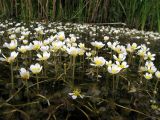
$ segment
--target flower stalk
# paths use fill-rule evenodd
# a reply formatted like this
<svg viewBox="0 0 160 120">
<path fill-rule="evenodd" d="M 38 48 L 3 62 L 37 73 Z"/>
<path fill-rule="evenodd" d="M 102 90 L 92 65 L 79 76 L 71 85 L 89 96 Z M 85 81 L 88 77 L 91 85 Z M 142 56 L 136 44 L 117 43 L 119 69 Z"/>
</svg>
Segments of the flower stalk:
<svg viewBox="0 0 160 120">
<path fill-rule="evenodd" d="M 115 87 L 115 76 L 113 74 L 112 85 L 112 92 L 114 95 Z"/>
<path fill-rule="evenodd" d="M 154 99 L 157 91 L 157 88 L 159 80 L 157 79 L 154 89 Z"/>
<path fill-rule="evenodd" d="M 96 77 L 98 82 L 98 80 L 99 70 L 97 66 L 96 70 L 97 76 Z"/>
<path fill-rule="evenodd" d="M 14 82 L 13 69 L 13 63 L 10 64 L 11 74 L 11 81 L 12 89 L 14 89 Z"/>
<path fill-rule="evenodd" d="M 75 75 L 75 62 L 76 58 L 77 57 L 73 56 L 73 66 L 72 70 L 73 68 L 72 73 L 72 77 L 73 83 L 74 85 Z"/>
<path fill-rule="evenodd" d="M 29 98 L 29 89 L 28 84 L 28 80 L 25 80 L 26 90 L 28 100 Z"/>
<path fill-rule="evenodd" d="M 39 92 L 39 82 L 38 75 L 36 73 L 36 77 L 37 87 L 37 92 Z"/>
</svg>

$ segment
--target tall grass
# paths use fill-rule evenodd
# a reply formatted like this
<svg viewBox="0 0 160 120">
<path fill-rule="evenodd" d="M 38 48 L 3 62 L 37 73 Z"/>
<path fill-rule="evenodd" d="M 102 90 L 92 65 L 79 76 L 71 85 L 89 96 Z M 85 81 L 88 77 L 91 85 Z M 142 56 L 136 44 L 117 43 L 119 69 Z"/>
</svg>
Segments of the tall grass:
<svg viewBox="0 0 160 120">
<path fill-rule="evenodd" d="M 160 12 L 159 8 L 160 6 L 160 1 L 158 0 L 114 0 L 112 1 L 114 6 L 111 7 L 116 8 L 111 11 L 112 12 L 114 16 L 114 14 L 118 15 L 118 19 L 117 17 L 116 20 L 122 21 L 127 23 L 128 26 L 138 28 L 142 30 L 146 29 L 151 30 L 158 30 L 160 32 L 159 26 L 159 22 L 158 21 L 160 20 L 159 16 Z M 112 19 L 111 16 L 110 18 Z M 115 9 L 115 13 L 114 11 Z M 117 6 L 119 7 L 116 7 Z"/>
<path fill-rule="evenodd" d="M 160 1 L 158 0 L 35 0 L 37 1 L 29 0 L 0 0 L 0 18 L 16 18 L 28 21 L 29 20 L 46 20 L 63 21 L 84 22 L 98 22 L 102 23 L 111 22 L 126 22 L 129 27 L 133 27 L 138 28 L 144 30 L 144 29 L 151 30 L 156 30 L 160 32 Z"/>
</svg>

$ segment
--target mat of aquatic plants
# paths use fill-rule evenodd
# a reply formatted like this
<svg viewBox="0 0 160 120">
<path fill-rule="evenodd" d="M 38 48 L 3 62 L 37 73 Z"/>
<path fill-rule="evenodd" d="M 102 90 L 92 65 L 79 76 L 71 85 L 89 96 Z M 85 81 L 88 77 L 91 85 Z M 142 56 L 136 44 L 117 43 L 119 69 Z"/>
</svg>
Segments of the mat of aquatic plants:
<svg viewBox="0 0 160 120">
<path fill-rule="evenodd" d="M 160 70 L 160 33 L 140 31 L 128 28 L 89 24 L 63 23 L 47 22 L 49 23 L 39 22 L 32 22 L 28 23 L 11 21 L 5 21 L 0 23 L 0 119 L 5 120 L 90 120 L 156 120 L 160 119 Z"/>
</svg>

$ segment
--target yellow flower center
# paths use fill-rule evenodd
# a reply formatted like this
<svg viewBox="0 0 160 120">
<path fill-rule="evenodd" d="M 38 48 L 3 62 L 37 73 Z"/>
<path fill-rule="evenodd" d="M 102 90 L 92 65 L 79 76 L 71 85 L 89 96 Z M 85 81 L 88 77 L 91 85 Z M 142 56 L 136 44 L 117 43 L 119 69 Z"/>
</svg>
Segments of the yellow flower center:
<svg viewBox="0 0 160 120">
<path fill-rule="evenodd" d="M 114 69 L 112 69 L 112 73 L 116 73 L 116 70 Z"/>
<path fill-rule="evenodd" d="M 60 35 L 59 38 L 59 40 L 62 40 L 60 41 L 64 40 L 64 36 L 62 35 Z"/>
<path fill-rule="evenodd" d="M 95 64 L 99 66 L 100 65 L 102 65 L 102 61 L 101 60 L 97 60 L 96 59 Z"/>
<path fill-rule="evenodd" d="M 74 90 L 73 93 L 75 96 L 80 96 L 80 90 Z"/>
</svg>

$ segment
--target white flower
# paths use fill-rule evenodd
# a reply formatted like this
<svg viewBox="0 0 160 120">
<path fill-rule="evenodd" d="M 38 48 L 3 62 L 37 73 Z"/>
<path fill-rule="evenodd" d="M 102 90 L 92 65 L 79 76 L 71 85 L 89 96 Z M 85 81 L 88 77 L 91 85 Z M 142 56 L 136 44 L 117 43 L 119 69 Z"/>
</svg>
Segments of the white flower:
<svg viewBox="0 0 160 120">
<path fill-rule="evenodd" d="M 63 31 L 61 33 L 60 31 L 57 35 L 57 39 L 61 41 L 63 41 L 65 39 L 65 35 Z"/>
<path fill-rule="evenodd" d="M 45 51 L 44 53 L 43 51 L 43 55 L 39 54 L 37 54 L 38 59 L 36 60 L 43 61 L 47 60 L 50 56 L 50 52 Z"/>
<path fill-rule="evenodd" d="M 115 29 L 113 32 L 113 33 L 117 34 L 121 31 L 116 29 Z"/>
<path fill-rule="evenodd" d="M 116 63 L 119 67 L 123 69 L 124 68 L 128 68 L 130 66 L 127 64 L 128 63 L 124 61 L 120 63 L 121 62 L 116 61 Z"/>
<path fill-rule="evenodd" d="M 71 99 L 76 99 L 78 97 L 83 98 L 84 96 L 85 95 L 81 95 L 81 91 L 79 89 L 75 89 L 72 93 L 67 93 L 73 98 Z"/>
<path fill-rule="evenodd" d="M 151 43 L 149 42 L 145 42 L 149 45 Z"/>
<path fill-rule="evenodd" d="M 67 46 L 65 45 L 63 45 L 61 49 L 63 51 L 67 51 Z"/>
<path fill-rule="evenodd" d="M 155 75 L 159 80 L 160 78 L 160 71 L 157 71 L 155 74 Z"/>
<path fill-rule="evenodd" d="M 71 48 L 67 48 L 67 53 L 73 56 L 77 56 L 79 53 L 79 48 L 73 47 L 69 47 Z"/>
<path fill-rule="evenodd" d="M 112 65 L 108 67 L 108 72 L 112 74 L 116 74 L 119 73 L 122 68 L 115 64 L 112 64 Z"/>
<path fill-rule="evenodd" d="M 45 29 L 41 26 L 37 27 L 39 28 L 35 28 L 35 31 L 39 34 L 43 35 L 44 34 L 43 29 Z"/>
<path fill-rule="evenodd" d="M 27 46 L 26 47 L 28 51 L 29 51 L 33 50 L 33 44 L 31 43 Z"/>
<path fill-rule="evenodd" d="M 28 44 L 28 40 L 23 40 L 23 44 L 26 44 L 24 45 Z"/>
<path fill-rule="evenodd" d="M 104 36 L 104 41 L 108 41 L 109 39 L 109 37 L 108 36 Z"/>
<path fill-rule="evenodd" d="M 140 46 L 141 49 L 145 51 L 149 51 L 150 49 L 145 46 L 147 45 L 143 44 Z"/>
<path fill-rule="evenodd" d="M 127 55 L 121 54 L 119 54 L 118 57 L 114 55 L 113 56 L 113 57 L 115 60 L 120 62 L 125 60 L 126 56 Z"/>
<path fill-rule="evenodd" d="M 139 49 L 137 53 L 140 57 L 144 57 L 146 53 L 146 52 L 150 49 L 145 46 L 147 45 L 141 45 L 140 47 L 140 51 Z"/>
<path fill-rule="evenodd" d="M 14 50 L 17 46 L 17 40 L 11 40 L 11 43 L 4 43 L 4 45 L 2 46 L 9 48 L 7 49 Z"/>
<path fill-rule="evenodd" d="M 84 55 L 85 51 L 84 49 L 80 49 L 79 47 L 79 54 L 80 56 Z"/>
<path fill-rule="evenodd" d="M 129 44 L 127 44 L 127 46 L 126 50 L 131 53 L 133 53 L 137 48 L 138 50 L 138 47 L 136 43 L 131 44 L 133 45 Z"/>
<path fill-rule="evenodd" d="M 12 51 L 10 57 L 15 59 L 17 57 L 18 53 L 18 52 L 13 51 L 13 53 Z"/>
<path fill-rule="evenodd" d="M 143 72 L 146 71 L 146 68 L 142 66 L 139 68 L 139 72 Z"/>
<path fill-rule="evenodd" d="M 155 67 L 153 62 L 151 61 L 147 61 L 145 64 L 145 65 L 144 69 L 145 67 L 145 71 L 147 71 L 152 74 L 157 71 L 157 68 Z"/>
<path fill-rule="evenodd" d="M 77 43 L 72 43 L 71 46 L 73 47 L 77 47 Z"/>
<path fill-rule="evenodd" d="M 154 63 L 151 61 L 146 61 L 145 65 L 146 67 L 150 67 L 154 66 Z"/>
<path fill-rule="evenodd" d="M 15 36 L 17 35 L 13 34 L 8 37 L 12 40 L 13 40 L 17 37 Z"/>
<path fill-rule="evenodd" d="M 114 46 L 116 46 L 120 43 L 117 41 L 116 40 L 113 44 L 110 42 L 107 43 L 108 47 L 112 49 L 116 47 Z"/>
<path fill-rule="evenodd" d="M 44 46 L 44 45 L 40 47 L 40 49 L 43 53 L 44 52 L 49 50 L 49 46 Z"/>
<path fill-rule="evenodd" d="M 106 61 L 106 65 L 109 67 L 110 66 L 112 66 L 112 61 L 110 60 L 108 61 Z"/>
<path fill-rule="evenodd" d="M 96 42 L 91 42 L 91 45 L 97 48 L 98 49 L 99 49 L 105 46 L 106 45 L 101 42 L 95 41 Z"/>
<path fill-rule="evenodd" d="M 146 53 L 146 51 L 141 49 L 140 50 L 139 49 L 137 53 L 140 57 L 144 57 Z"/>
<path fill-rule="evenodd" d="M 15 62 L 14 61 L 18 55 L 18 54 L 19 53 L 14 51 L 10 53 L 10 57 L 7 57 L 2 54 L 3 56 L 3 58 L 0 58 L 1 61 L 5 61 L 9 63 Z"/>
<path fill-rule="evenodd" d="M 88 58 L 92 56 L 92 53 L 90 52 L 86 52 L 86 55 Z"/>
<path fill-rule="evenodd" d="M 152 74 L 150 73 L 146 73 L 144 76 L 147 80 L 152 79 Z"/>
<path fill-rule="evenodd" d="M 148 71 L 148 72 L 153 74 L 153 73 L 157 71 L 157 68 L 154 66 L 150 66 L 152 67 L 146 67 L 146 71 Z"/>
<path fill-rule="evenodd" d="M 20 27 L 16 28 L 15 31 L 16 33 L 20 33 L 20 29 L 21 31 Z"/>
<path fill-rule="evenodd" d="M 0 31 L 0 35 L 3 35 L 4 33 L 4 31 Z"/>
<path fill-rule="evenodd" d="M 23 45 L 20 47 L 18 47 L 18 51 L 22 53 L 25 53 L 27 50 L 27 46 L 23 46 Z"/>
<path fill-rule="evenodd" d="M 70 43 L 71 44 L 72 43 L 70 39 L 68 38 L 66 38 L 65 41 L 65 43 Z"/>
<path fill-rule="evenodd" d="M 38 41 L 33 41 L 34 45 L 33 43 L 33 50 L 39 50 L 42 45 L 43 45 L 42 42 Z"/>
<path fill-rule="evenodd" d="M 30 31 L 25 31 L 21 32 L 22 35 L 27 37 L 30 33 Z"/>
<path fill-rule="evenodd" d="M 147 52 L 144 57 L 144 60 L 149 60 L 154 61 L 155 59 L 155 54 L 151 54 L 150 52 Z"/>
<path fill-rule="evenodd" d="M 41 64 L 36 63 L 35 65 L 31 65 L 30 67 L 30 71 L 31 70 L 33 74 L 37 74 L 41 72 L 42 68 L 43 67 L 39 65 Z"/>
<path fill-rule="evenodd" d="M 73 34 L 73 36 L 71 36 L 70 41 L 71 43 L 75 43 L 76 42 L 76 38 Z"/>
<path fill-rule="evenodd" d="M 99 67 L 105 65 L 106 61 L 103 57 L 99 57 L 98 56 L 94 57 L 92 61 L 93 63 L 90 64 L 93 66 Z"/>
<path fill-rule="evenodd" d="M 79 45 L 79 48 L 84 49 L 85 49 L 85 44 L 83 43 L 79 43 L 78 47 Z"/>
<path fill-rule="evenodd" d="M 126 55 L 127 54 L 125 46 L 119 45 L 115 46 L 113 46 L 112 49 L 113 50 L 119 54 L 125 54 Z"/>
<path fill-rule="evenodd" d="M 54 52 L 56 52 L 61 49 L 64 45 L 65 44 L 61 41 L 53 41 L 52 43 L 51 50 Z"/>
<path fill-rule="evenodd" d="M 22 36 L 18 39 L 20 40 L 24 40 L 25 38 L 25 36 Z"/>
<path fill-rule="evenodd" d="M 20 75 L 22 79 L 27 80 L 28 80 L 30 76 L 29 71 L 28 72 L 25 68 L 21 68 L 20 71 Z"/>
<path fill-rule="evenodd" d="M 43 41 L 43 45 L 46 46 L 47 45 L 51 42 L 53 42 L 49 40 L 51 39 L 49 37 L 48 39 Z"/>
</svg>

